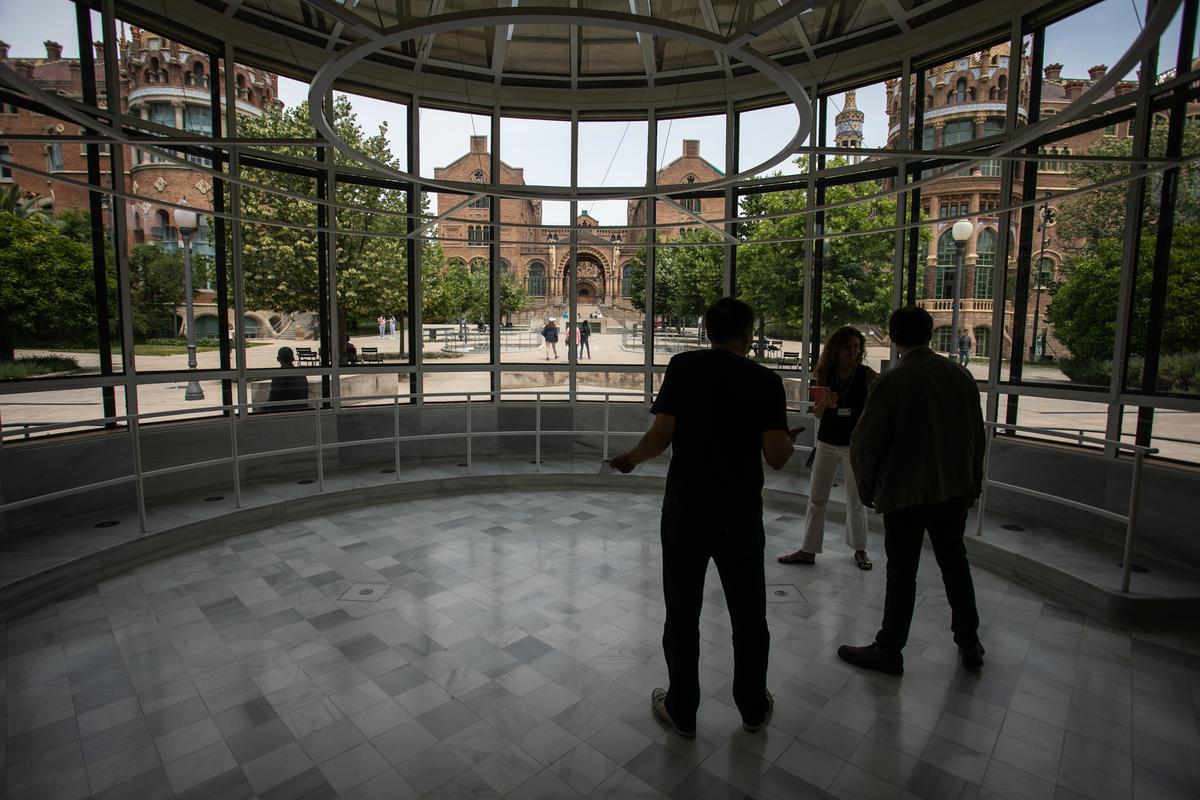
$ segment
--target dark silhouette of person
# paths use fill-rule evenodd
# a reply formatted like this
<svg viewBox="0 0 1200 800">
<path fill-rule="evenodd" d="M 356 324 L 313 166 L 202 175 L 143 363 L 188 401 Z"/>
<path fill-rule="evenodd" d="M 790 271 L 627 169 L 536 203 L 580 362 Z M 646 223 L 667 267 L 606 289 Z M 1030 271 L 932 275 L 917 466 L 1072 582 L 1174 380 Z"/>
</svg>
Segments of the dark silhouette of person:
<svg viewBox="0 0 1200 800">
<path fill-rule="evenodd" d="M 934 320 L 923 308 L 909 307 L 894 310 L 889 323 L 890 336 L 899 353 L 899 363 L 875 381 L 851 440 L 851 460 L 860 498 L 883 514 L 887 560 L 883 623 L 872 644 L 859 647 L 844 645 L 837 652 L 843 660 L 863 668 L 898 675 L 903 673 L 902 651 L 908 638 L 915 602 L 915 585 L 924 535 L 928 531 L 952 612 L 952 629 L 964 668 L 974 671 L 982 667 L 984 650 L 978 638 L 979 617 L 963 539 L 968 510 L 981 493 L 986 436 L 976 381 L 965 368 L 929 349 Z"/>
<path fill-rule="evenodd" d="M 579 332 L 579 340 L 580 350 L 579 357 L 583 357 L 583 352 L 586 351 L 588 358 L 591 358 L 590 345 L 591 328 L 588 320 L 584 320 L 580 323 Z"/>
<path fill-rule="evenodd" d="M 268 402 L 294 400 L 308 401 L 309 385 L 306 376 L 298 374 L 274 376 L 271 380 Z M 282 369 L 294 369 L 295 354 L 289 346 L 280 347 L 277 353 L 277 359 Z M 266 410 L 272 412 L 303 410 L 308 407 L 306 401 L 298 404 L 268 406 Z"/>
<path fill-rule="evenodd" d="M 669 690 L 655 688 L 651 696 L 653 713 L 682 737 L 694 737 L 700 694 L 698 673 L 700 616 L 709 559 L 717 566 L 732 622 L 735 665 L 733 696 L 747 731 L 756 732 L 766 724 L 774 705 L 765 683 L 770 639 L 766 619 L 762 507 L 763 459 L 778 471 L 792 456 L 794 437 L 802 428 L 788 431 L 784 387 L 778 375 L 747 358 L 752 337 L 753 309 L 745 303 L 726 296 L 712 305 L 706 313 L 706 330 L 712 348 L 676 354 L 669 363 L 661 389 L 653 405 L 654 423 L 633 449 L 610 460 L 613 467 L 627 474 L 638 464 L 673 447 L 662 508 L 661 536 L 666 617 L 662 639 L 670 681 Z"/>
</svg>

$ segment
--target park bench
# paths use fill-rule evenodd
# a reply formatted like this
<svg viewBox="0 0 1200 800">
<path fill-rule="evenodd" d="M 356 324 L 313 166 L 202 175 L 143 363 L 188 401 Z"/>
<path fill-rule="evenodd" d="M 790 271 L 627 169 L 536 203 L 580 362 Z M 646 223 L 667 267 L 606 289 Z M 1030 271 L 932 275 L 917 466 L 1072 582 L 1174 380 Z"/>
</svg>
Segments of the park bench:
<svg viewBox="0 0 1200 800">
<path fill-rule="evenodd" d="M 312 348 L 304 347 L 296 347 L 296 356 L 299 366 L 319 366 L 319 355 Z"/>
<path fill-rule="evenodd" d="M 383 363 L 383 357 L 379 352 L 377 347 L 362 347 L 359 352 L 361 361 L 365 364 L 368 363 Z"/>
</svg>

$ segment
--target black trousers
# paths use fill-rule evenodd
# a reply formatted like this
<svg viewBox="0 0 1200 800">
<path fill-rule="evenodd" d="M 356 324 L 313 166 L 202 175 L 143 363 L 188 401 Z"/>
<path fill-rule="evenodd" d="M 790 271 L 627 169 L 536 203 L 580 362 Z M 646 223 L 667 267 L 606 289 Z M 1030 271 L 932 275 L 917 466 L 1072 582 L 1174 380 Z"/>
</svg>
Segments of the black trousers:
<svg viewBox="0 0 1200 800">
<path fill-rule="evenodd" d="M 979 622 L 973 586 L 963 540 L 968 508 L 967 498 L 955 498 L 936 504 L 912 506 L 884 513 L 885 545 L 887 560 L 885 605 L 882 627 L 875 639 L 881 649 L 899 653 L 907 642 L 915 603 L 915 585 L 924 535 L 927 530 L 940 569 L 952 615 L 952 627 L 955 643 L 961 646 L 976 643 Z"/>
<path fill-rule="evenodd" d="M 763 557 L 765 541 L 761 515 L 736 525 L 677 519 L 665 512 L 662 519 L 663 579 L 666 610 L 663 643 L 670 681 L 666 705 L 673 721 L 681 729 L 694 729 L 700 697 L 698 670 L 699 648 L 699 620 L 703 601 L 705 576 L 710 558 L 716 563 L 731 618 L 735 661 L 733 697 L 744 719 L 756 724 L 766 712 L 766 677 L 770 639 L 767 624 Z"/>
</svg>

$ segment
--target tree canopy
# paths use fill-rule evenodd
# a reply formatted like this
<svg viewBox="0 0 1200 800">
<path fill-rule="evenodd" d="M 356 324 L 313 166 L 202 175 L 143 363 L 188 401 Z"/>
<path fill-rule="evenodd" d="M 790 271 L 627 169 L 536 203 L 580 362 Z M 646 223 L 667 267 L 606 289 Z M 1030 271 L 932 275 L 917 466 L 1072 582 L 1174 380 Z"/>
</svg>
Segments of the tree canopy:
<svg viewBox="0 0 1200 800">
<path fill-rule="evenodd" d="M 1052 286 L 1047 318 L 1054 326 L 1055 335 L 1070 351 L 1072 358 L 1103 362 L 1111 360 L 1115 341 L 1115 313 L 1119 298 L 1126 198 L 1130 183 L 1122 183 L 1064 199 L 1055 232 L 1066 253 L 1058 285 Z M 1161 353 L 1197 352 L 1200 335 L 1200 253 L 1200 171 L 1189 165 L 1181 169 L 1170 255 Z M 1129 354 L 1143 354 L 1151 344 L 1146 338 L 1154 259 L 1160 216 L 1161 173 L 1147 178 L 1146 204 L 1136 277 Z M 1072 165 L 1072 176 L 1080 186 L 1127 174 L 1127 165 L 1086 162 Z M 1130 156 L 1132 143 L 1130 138 L 1104 138 L 1087 150 L 1090 155 Z M 1167 121 L 1156 117 L 1150 140 L 1151 154 L 1165 153 Z M 1189 121 L 1185 124 L 1184 153 L 1200 151 L 1200 123 Z"/>
<path fill-rule="evenodd" d="M 407 305 L 406 221 L 402 215 L 408 210 L 406 193 L 400 189 L 338 180 L 335 193 L 337 202 L 367 209 L 336 211 L 337 298 L 343 323 L 400 313 Z M 247 222 L 243 226 L 244 289 L 248 305 L 291 313 L 319 308 L 318 239 L 311 231 Z M 242 188 L 243 215 L 248 219 L 260 219 L 310 227 L 318 222 L 317 204 L 258 190 Z M 339 136 L 357 150 L 385 164 L 400 166 L 388 143 L 386 122 L 371 136 L 358 123 L 348 97 L 338 96 L 334 100 L 333 119 Z M 298 105 L 239 122 L 243 136 L 255 138 L 314 137 L 306 101 Z M 254 166 L 243 169 L 243 176 L 252 181 L 306 195 L 315 195 L 317 178 Z M 427 264 L 441 264 L 440 246 L 424 240 L 423 258 Z M 299 147 L 277 147 L 271 152 L 309 158 L 314 154 Z M 335 163 L 345 163 L 343 155 L 336 154 Z"/>
<path fill-rule="evenodd" d="M 12 361 L 16 346 L 55 342 L 96 341 L 96 302 L 91 248 L 62 233 L 53 223 L 37 216 L 22 218 L 9 211 L 0 211 L 0 360 Z"/>
</svg>

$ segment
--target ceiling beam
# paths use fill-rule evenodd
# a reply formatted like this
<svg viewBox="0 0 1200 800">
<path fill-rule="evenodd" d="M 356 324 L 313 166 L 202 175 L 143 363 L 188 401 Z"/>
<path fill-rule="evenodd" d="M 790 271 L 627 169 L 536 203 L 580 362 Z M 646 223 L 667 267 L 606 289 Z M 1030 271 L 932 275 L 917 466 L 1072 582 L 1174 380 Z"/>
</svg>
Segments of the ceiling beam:
<svg viewBox="0 0 1200 800">
<path fill-rule="evenodd" d="M 306 3 L 318 9 L 336 21 L 333 37 L 337 37 L 339 28 L 343 28 L 350 31 L 358 36 L 375 40 L 381 38 L 382 32 L 378 27 L 352 11 L 347 6 L 333 0 L 305 0 Z"/>
<path fill-rule="evenodd" d="M 711 32 L 719 35 L 722 33 L 711 0 L 699 0 L 701 14 L 707 29 Z M 719 64 L 725 72 L 728 79 L 733 79 L 732 69 L 728 57 L 721 53 L 715 53 L 716 57 Z"/>
<path fill-rule="evenodd" d="M 778 8 L 763 16 L 753 20 L 735 35 L 728 40 L 734 47 L 744 47 L 756 38 L 802 13 L 810 10 L 814 7 L 816 0 L 778 0 L 780 4 Z"/>
<path fill-rule="evenodd" d="M 452 207 L 445 212 L 429 220 L 416 228 L 405 237 L 411 239 L 417 237 L 426 231 L 437 225 L 441 221 L 446 220 L 451 215 L 472 203 L 485 197 L 486 195 L 482 193 L 476 193 L 468 197 Z"/>
<path fill-rule="evenodd" d="M 644 67 L 646 75 L 647 86 L 651 88 L 655 87 L 655 77 L 657 73 L 657 68 L 655 54 L 653 48 L 653 37 L 647 34 L 637 33 L 636 36 L 642 48 Z M 641 16 L 650 16 L 650 11 L 648 5 L 648 0 L 629 0 L 631 13 Z"/>
<path fill-rule="evenodd" d="M 243 0 L 228 0 L 226 9 L 223 13 L 225 17 L 232 18 L 241 6 L 243 4 Z"/>
<path fill-rule="evenodd" d="M 434 36 L 430 35 L 423 36 L 418 45 L 416 58 L 414 66 L 414 72 L 420 72 L 428 59 L 433 45 Z M 428 16 L 437 16 L 443 12 L 445 4 L 445 0 L 433 0 L 429 12 Z"/>
<path fill-rule="evenodd" d="M 897 0 L 882 0 L 882 4 L 895 21 L 897 26 L 905 33 L 911 32 L 911 27 L 908 22 L 906 12 Z"/>
</svg>

